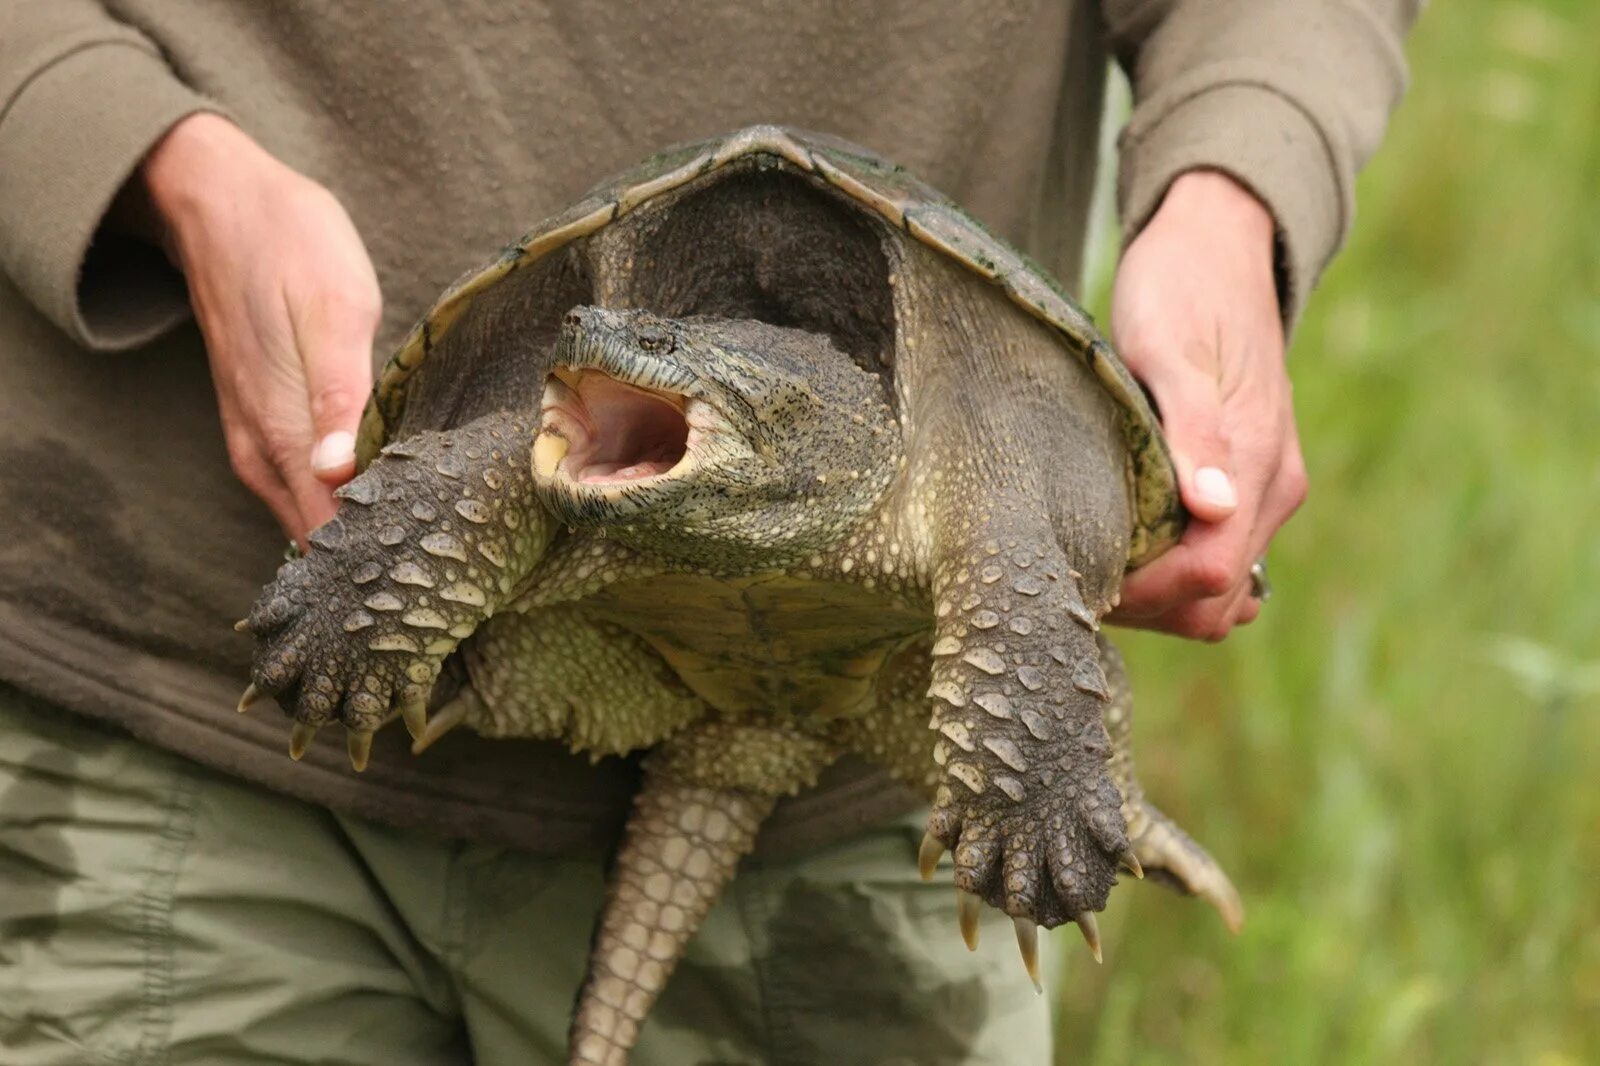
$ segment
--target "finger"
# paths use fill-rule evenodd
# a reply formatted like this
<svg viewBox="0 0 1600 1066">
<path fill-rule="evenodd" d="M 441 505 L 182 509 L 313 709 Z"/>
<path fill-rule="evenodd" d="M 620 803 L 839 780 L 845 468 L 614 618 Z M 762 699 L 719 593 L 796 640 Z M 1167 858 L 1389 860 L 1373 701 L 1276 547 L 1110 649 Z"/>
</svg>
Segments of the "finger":
<svg viewBox="0 0 1600 1066">
<path fill-rule="evenodd" d="M 1158 617 L 1181 603 L 1208 600 L 1227 595 L 1244 577 L 1252 560 L 1250 542 L 1252 508 L 1249 513 L 1241 512 L 1219 524 L 1192 524 L 1181 542 L 1158 559 L 1127 578 L 1116 613 L 1116 620 L 1134 624 L 1140 619 Z"/>
<path fill-rule="evenodd" d="M 1303 504 L 1308 494 L 1308 476 L 1297 435 L 1291 423 L 1288 428 L 1283 456 L 1274 473 L 1273 479 L 1263 497 L 1260 516 L 1257 520 L 1258 526 L 1264 528 L 1266 534 L 1257 538 L 1261 541 L 1260 551 L 1264 552 L 1267 544 Z"/>
<path fill-rule="evenodd" d="M 285 394 L 251 380 L 238 380 L 232 373 L 220 372 L 215 375 L 229 453 L 235 473 L 249 489 L 266 502 L 287 534 L 305 550 L 308 533 L 331 517 L 337 507 L 332 488 L 315 476 L 305 454 L 312 436 L 311 420 L 296 380 Z M 292 365 L 299 358 L 285 346 L 280 354 L 262 353 L 254 362 Z M 249 405 L 240 401 L 249 396 Z"/>
<path fill-rule="evenodd" d="M 1235 583 L 1222 594 L 1177 602 L 1161 599 L 1167 587 L 1156 587 L 1149 597 L 1130 579 L 1133 594 L 1124 597 L 1124 605 L 1131 604 L 1133 610 L 1113 612 L 1111 621 L 1198 639 L 1217 641 L 1225 638 L 1232 627 L 1252 623 L 1260 613 L 1261 604 L 1250 569 L 1254 562 L 1264 557 L 1273 537 L 1303 501 L 1306 490 L 1305 473 L 1298 446 L 1291 433 L 1286 445 L 1286 453 L 1255 511 L 1257 518 L 1249 536 L 1243 558 L 1243 569 Z"/>
<path fill-rule="evenodd" d="M 305 367 L 307 394 L 315 442 L 309 464 L 314 476 L 327 485 L 343 484 L 355 471 L 355 436 L 371 385 L 371 354 L 380 312 L 375 286 L 355 286 L 348 292 L 334 291 L 312 301 L 302 322 L 296 322 L 295 340 Z"/>
<path fill-rule="evenodd" d="M 1262 599 L 1254 568 L 1264 561 L 1271 544 L 1286 523 L 1303 503 L 1307 492 L 1307 479 L 1303 458 L 1291 417 L 1286 417 L 1278 457 L 1265 468 L 1270 479 L 1261 493 L 1249 538 L 1245 561 L 1246 570 L 1238 587 L 1233 591 L 1221 613 L 1223 619 L 1231 618 L 1235 625 L 1249 623 L 1259 612 Z"/>
<path fill-rule="evenodd" d="M 1206 522 L 1219 522 L 1234 514 L 1240 507 L 1240 495 L 1234 472 L 1234 456 L 1224 424 L 1223 400 L 1217 378 L 1206 369 L 1215 363 L 1215 356 L 1197 352 L 1184 359 L 1141 359 L 1152 371 L 1145 380 L 1160 410 L 1163 427 L 1177 470 L 1181 499 L 1192 515 Z"/>
<path fill-rule="evenodd" d="M 1166 633 L 1190 639 L 1216 642 L 1225 638 L 1233 627 L 1254 618 L 1260 604 L 1251 597 L 1251 586 L 1248 577 L 1223 594 L 1199 600 L 1181 601 L 1155 613 L 1137 617 L 1125 617 L 1114 614 L 1110 620 L 1117 624 Z"/>
<path fill-rule="evenodd" d="M 304 535 L 308 528 L 296 496 L 284 481 L 276 465 L 269 460 L 257 441 L 248 431 L 228 425 L 229 419 L 224 417 L 226 445 L 231 467 L 242 484 L 267 505 L 285 533 L 304 545 Z"/>
<path fill-rule="evenodd" d="M 1233 452 L 1240 472 L 1234 481 L 1239 495 L 1236 512 L 1217 523 L 1191 523 L 1178 546 L 1128 578 L 1114 620 L 1122 624 L 1167 628 L 1173 616 L 1168 614 L 1187 602 L 1217 600 L 1232 601 L 1231 593 L 1247 581 L 1248 570 L 1304 496 L 1304 468 L 1286 405 L 1283 415 L 1268 420 L 1269 429 L 1245 433 Z M 1180 624 L 1192 629 L 1185 614 Z M 1211 619 L 1197 628 L 1213 628 Z"/>
<path fill-rule="evenodd" d="M 1251 586 L 1241 598 L 1235 609 L 1234 626 L 1248 625 L 1257 619 L 1260 613 L 1263 600 L 1255 594 L 1255 589 Z"/>
<path fill-rule="evenodd" d="M 300 525 L 290 530 L 291 534 L 303 547 L 308 534 L 333 517 L 337 509 L 338 501 L 333 494 L 334 488 L 318 476 L 303 468 L 297 468 L 287 477 L 288 490 L 293 496 Z"/>
<path fill-rule="evenodd" d="M 1264 549 L 1274 527 L 1260 525 L 1263 486 L 1254 478 L 1240 481 L 1247 494 L 1236 513 L 1218 524 L 1192 523 L 1179 544 L 1126 579 L 1119 603 L 1111 618 L 1114 623 L 1201 637 L 1207 636 L 1221 618 L 1231 618 L 1239 589 L 1248 587 L 1250 566 Z"/>
<path fill-rule="evenodd" d="M 1302 459 L 1291 426 L 1285 446 L 1285 456 L 1273 468 L 1272 480 L 1263 494 L 1249 540 L 1248 567 L 1240 584 L 1227 595 L 1201 607 L 1198 618 L 1190 620 L 1195 628 L 1208 631 L 1215 640 L 1225 637 L 1229 627 L 1249 624 L 1259 616 L 1263 601 L 1255 570 L 1256 565 L 1264 560 L 1274 538 L 1304 500 L 1306 491 L 1306 478 Z"/>
<path fill-rule="evenodd" d="M 223 418 L 230 460 L 237 477 L 271 509 L 283 530 L 305 550 L 308 533 L 331 517 L 337 508 L 332 487 L 318 479 L 304 460 L 305 441 L 309 440 L 309 419 L 303 409 L 292 413 L 285 421 L 276 421 L 261 411 L 254 416 L 231 414 L 237 404 L 225 403 Z M 237 389 L 228 389 L 229 396 L 236 395 Z"/>
<path fill-rule="evenodd" d="M 305 535 L 309 528 L 301 512 L 298 501 L 281 481 L 273 480 L 252 485 L 246 481 L 247 486 L 267 505 L 283 532 L 305 548 Z"/>
</svg>

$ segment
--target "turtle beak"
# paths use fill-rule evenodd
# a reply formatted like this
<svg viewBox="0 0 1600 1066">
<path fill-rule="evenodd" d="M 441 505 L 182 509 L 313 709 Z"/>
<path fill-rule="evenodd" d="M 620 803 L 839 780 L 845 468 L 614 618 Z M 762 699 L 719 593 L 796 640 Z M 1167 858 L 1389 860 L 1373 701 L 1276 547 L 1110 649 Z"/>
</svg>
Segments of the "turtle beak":
<svg viewBox="0 0 1600 1066">
<path fill-rule="evenodd" d="M 548 377 L 541 403 L 541 423 L 533 454 L 535 475 L 544 480 L 605 491 L 663 480 L 681 473 L 692 461 L 690 450 L 692 432 L 686 412 L 691 402 L 687 397 L 627 383 L 595 367 L 557 367 Z"/>
</svg>

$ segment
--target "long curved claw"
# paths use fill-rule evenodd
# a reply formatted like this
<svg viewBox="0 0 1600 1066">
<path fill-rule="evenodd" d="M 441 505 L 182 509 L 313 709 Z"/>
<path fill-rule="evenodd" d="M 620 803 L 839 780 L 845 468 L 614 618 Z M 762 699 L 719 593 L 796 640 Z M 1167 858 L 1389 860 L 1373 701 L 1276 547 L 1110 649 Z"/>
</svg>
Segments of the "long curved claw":
<svg viewBox="0 0 1600 1066">
<path fill-rule="evenodd" d="M 1014 917 L 1014 926 L 1019 949 L 1026 969 L 1037 993 L 1042 994 L 1043 988 L 1040 975 L 1038 947 L 1039 943 L 1037 924 L 1031 919 L 1020 917 Z"/>
<path fill-rule="evenodd" d="M 957 894 L 959 925 L 964 942 L 970 951 L 975 951 L 978 945 L 979 931 L 979 921 L 983 904 L 979 896 L 966 890 L 958 889 Z"/>
<path fill-rule="evenodd" d="M 1191 892 L 1212 905 L 1216 909 L 1230 933 L 1236 936 L 1241 932 L 1244 920 L 1244 907 L 1239 892 L 1219 867 L 1213 866 L 1211 871 L 1188 882 Z"/>
<path fill-rule="evenodd" d="M 249 618 L 242 618 L 233 624 L 233 628 L 235 632 L 243 633 L 249 631 Z"/>
<path fill-rule="evenodd" d="M 1079 927 L 1088 946 L 1097 964 L 1103 962 L 1102 949 L 1097 923 L 1093 912 L 1084 911 L 1074 916 L 1074 920 Z"/>
<path fill-rule="evenodd" d="M 944 844 L 930 833 L 925 833 L 919 849 L 918 860 L 918 866 L 921 877 L 924 882 L 929 882 L 933 879 L 939 860 L 947 850 Z"/>
<path fill-rule="evenodd" d="M 1202 896 L 1217 909 L 1231 934 L 1237 935 L 1241 932 L 1244 919 L 1243 902 L 1231 882 L 1225 882 L 1211 890 Z"/>
<path fill-rule="evenodd" d="M 298 722 L 292 728 L 289 746 L 289 754 L 292 759 L 299 761 L 314 738 L 319 726 Z"/>
<path fill-rule="evenodd" d="M 364 771 L 368 764 L 373 743 L 373 733 L 354 730 L 347 730 L 347 750 L 353 769 L 359 773 Z"/>
<path fill-rule="evenodd" d="M 420 754 L 451 730 L 462 724 L 467 715 L 468 707 L 466 700 L 458 698 L 450 701 L 428 720 L 415 737 L 411 750 L 414 755 Z"/>
<path fill-rule="evenodd" d="M 238 701 L 236 708 L 238 713 L 245 713 L 260 698 L 260 693 L 256 685 L 252 682 L 245 688 Z"/>
<path fill-rule="evenodd" d="M 407 701 L 401 706 L 400 711 L 405 727 L 414 741 L 419 741 L 427 729 L 428 723 L 425 701 L 421 700 Z"/>
<path fill-rule="evenodd" d="M 1120 864 L 1137 879 L 1143 880 L 1145 875 L 1141 864 L 1133 849 L 1129 848 L 1123 851 L 1119 857 Z"/>
</svg>

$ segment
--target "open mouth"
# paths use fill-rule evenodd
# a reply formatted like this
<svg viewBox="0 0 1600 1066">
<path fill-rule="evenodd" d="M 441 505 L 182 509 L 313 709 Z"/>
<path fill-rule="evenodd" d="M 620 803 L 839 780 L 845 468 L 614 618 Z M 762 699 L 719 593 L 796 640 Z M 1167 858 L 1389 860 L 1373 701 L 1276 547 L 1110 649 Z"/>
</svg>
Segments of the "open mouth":
<svg viewBox="0 0 1600 1066">
<path fill-rule="evenodd" d="M 688 398 L 631 385 L 596 369 L 559 367 L 549 376 L 541 404 L 541 429 L 534 448 L 535 470 L 540 477 L 598 486 L 638 483 L 665 476 L 684 463 L 689 452 L 690 426 L 686 413 Z"/>
</svg>

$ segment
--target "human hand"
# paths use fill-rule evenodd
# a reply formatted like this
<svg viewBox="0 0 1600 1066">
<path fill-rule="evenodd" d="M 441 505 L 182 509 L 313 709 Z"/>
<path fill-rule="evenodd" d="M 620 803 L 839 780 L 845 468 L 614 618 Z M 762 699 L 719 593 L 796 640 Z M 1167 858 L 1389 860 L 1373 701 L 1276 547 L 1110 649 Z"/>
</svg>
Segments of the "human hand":
<svg viewBox="0 0 1600 1066">
<path fill-rule="evenodd" d="M 185 275 L 193 307 L 207 350 L 230 462 L 239 479 L 269 506 L 282 526 L 304 549 L 306 534 L 332 516 L 337 505 L 331 490 L 354 474 L 354 436 L 371 383 L 371 353 L 382 303 L 373 265 L 348 215 L 329 191 L 276 160 L 241 130 L 216 114 L 196 114 L 176 124 L 146 158 L 139 173 L 171 257 Z"/>
<path fill-rule="evenodd" d="M 1307 481 L 1293 416 L 1273 262 L 1274 221 L 1264 206 L 1232 179 L 1216 171 L 1193 171 L 1176 178 L 1154 216 L 1129 247 L 1118 269 L 1112 296 L 1112 327 L 1122 358 L 1155 397 L 1177 468 L 1182 499 L 1193 517 L 1180 543 L 1127 578 L 1112 622 L 1219 641 L 1236 625 L 1254 620 L 1261 603 L 1252 593 L 1251 567 L 1306 495 Z"/>
</svg>

